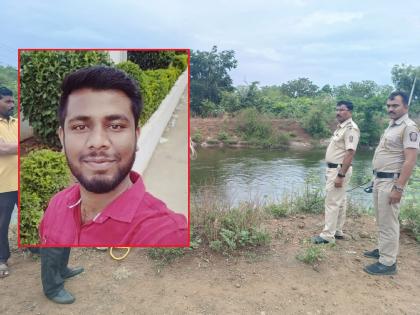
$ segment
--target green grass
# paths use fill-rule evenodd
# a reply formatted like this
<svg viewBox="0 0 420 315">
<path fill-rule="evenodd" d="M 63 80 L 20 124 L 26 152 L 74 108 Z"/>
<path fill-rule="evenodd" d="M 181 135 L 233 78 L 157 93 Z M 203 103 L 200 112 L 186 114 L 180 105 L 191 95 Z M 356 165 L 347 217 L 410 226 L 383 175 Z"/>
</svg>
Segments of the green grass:
<svg viewBox="0 0 420 315">
<path fill-rule="evenodd" d="M 265 206 L 265 211 L 269 214 L 276 218 L 286 217 L 289 210 L 287 201 L 282 203 L 278 204 L 269 204 Z"/>
<path fill-rule="evenodd" d="M 268 245 L 271 241 L 269 232 L 264 227 L 263 222 L 266 216 L 263 208 L 250 203 L 244 203 L 237 207 L 232 207 L 225 203 L 219 201 L 217 197 L 210 191 L 204 189 L 199 201 L 192 201 L 192 206 L 191 210 L 192 218 L 191 223 L 198 237 L 214 251 L 224 254 L 228 254 L 240 250 L 251 250 L 258 247 Z"/>
<path fill-rule="evenodd" d="M 306 248 L 303 252 L 299 253 L 296 257 L 298 260 L 304 263 L 309 265 L 313 265 L 316 263 L 321 261 L 324 257 L 324 249 L 319 245 L 310 245 L 310 246 Z"/>
</svg>

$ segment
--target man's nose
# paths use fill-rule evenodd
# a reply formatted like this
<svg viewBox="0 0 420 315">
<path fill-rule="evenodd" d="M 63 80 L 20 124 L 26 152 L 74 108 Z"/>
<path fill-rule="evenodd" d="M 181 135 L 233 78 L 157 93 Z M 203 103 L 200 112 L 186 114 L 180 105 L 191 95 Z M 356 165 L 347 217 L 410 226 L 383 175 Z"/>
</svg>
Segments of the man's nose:
<svg viewBox="0 0 420 315">
<path fill-rule="evenodd" d="M 109 147 L 110 143 L 110 140 L 108 135 L 105 129 L 101 128 L 97 127 L 99 128 L 95 128 L 89 133 L 88 144 L 87 142 L 88 147 L 98 148 Z"/>
</svg>

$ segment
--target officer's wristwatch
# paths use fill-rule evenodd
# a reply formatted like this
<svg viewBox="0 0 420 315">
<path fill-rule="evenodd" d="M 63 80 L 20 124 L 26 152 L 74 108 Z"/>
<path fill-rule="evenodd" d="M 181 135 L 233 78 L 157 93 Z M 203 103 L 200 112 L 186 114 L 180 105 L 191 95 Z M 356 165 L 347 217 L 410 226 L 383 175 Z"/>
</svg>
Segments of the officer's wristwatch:
<svg viewBox="0 0 420 315">
<path fill-rule="evenodd" d="M 345 178 L 345 174 L 338 173 L 337 176 L 341 178 Z"/>
<path fill-rule="evenodd" d="M 394 184 L 392 188 L 392 190 L 396 190 L 397 192 L 402 193 L 404 192 L 404 188 L 395 184 Z"/>
</svg>

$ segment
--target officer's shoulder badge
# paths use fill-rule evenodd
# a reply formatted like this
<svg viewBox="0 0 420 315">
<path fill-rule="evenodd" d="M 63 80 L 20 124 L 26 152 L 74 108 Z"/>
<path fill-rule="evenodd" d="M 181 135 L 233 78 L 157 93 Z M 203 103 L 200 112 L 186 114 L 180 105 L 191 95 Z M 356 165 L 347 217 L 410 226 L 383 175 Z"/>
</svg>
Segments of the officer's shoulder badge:
<svg viewBox="0 0 420 315">
<path fill-rule="evenodd" d="M 416 142 L 418 137 L 418 133 L 416 132 L 411 132 L 410 131 L 409 136 L 411 142 Z"/>
</svg>

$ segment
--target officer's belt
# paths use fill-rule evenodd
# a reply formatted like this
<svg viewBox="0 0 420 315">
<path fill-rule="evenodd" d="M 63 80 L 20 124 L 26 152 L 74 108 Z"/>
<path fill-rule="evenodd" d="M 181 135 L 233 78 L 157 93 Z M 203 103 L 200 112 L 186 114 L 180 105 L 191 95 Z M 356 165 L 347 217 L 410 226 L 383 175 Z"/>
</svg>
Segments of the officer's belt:
<svg viewBox="0 0 420 315">
<path fill-rule="evenodd" d="M 382 172 L 378 172 L 374 170 L 373 171 L 373 175 L 374 175 L 378 178 L 395 178 L 393 179 L 399 178 L 400 174 L 401 173 L 394 173 Z"/>
<path fill-rule="evenodd" d="M 332 163 L 327 162 L 327 167 L 330 168 L 337 168 L 338 166 L 342 167 L 342 164 L 338 164 Z M 352 166 L 351 164 L 350 166 Z"/>
</svg>

